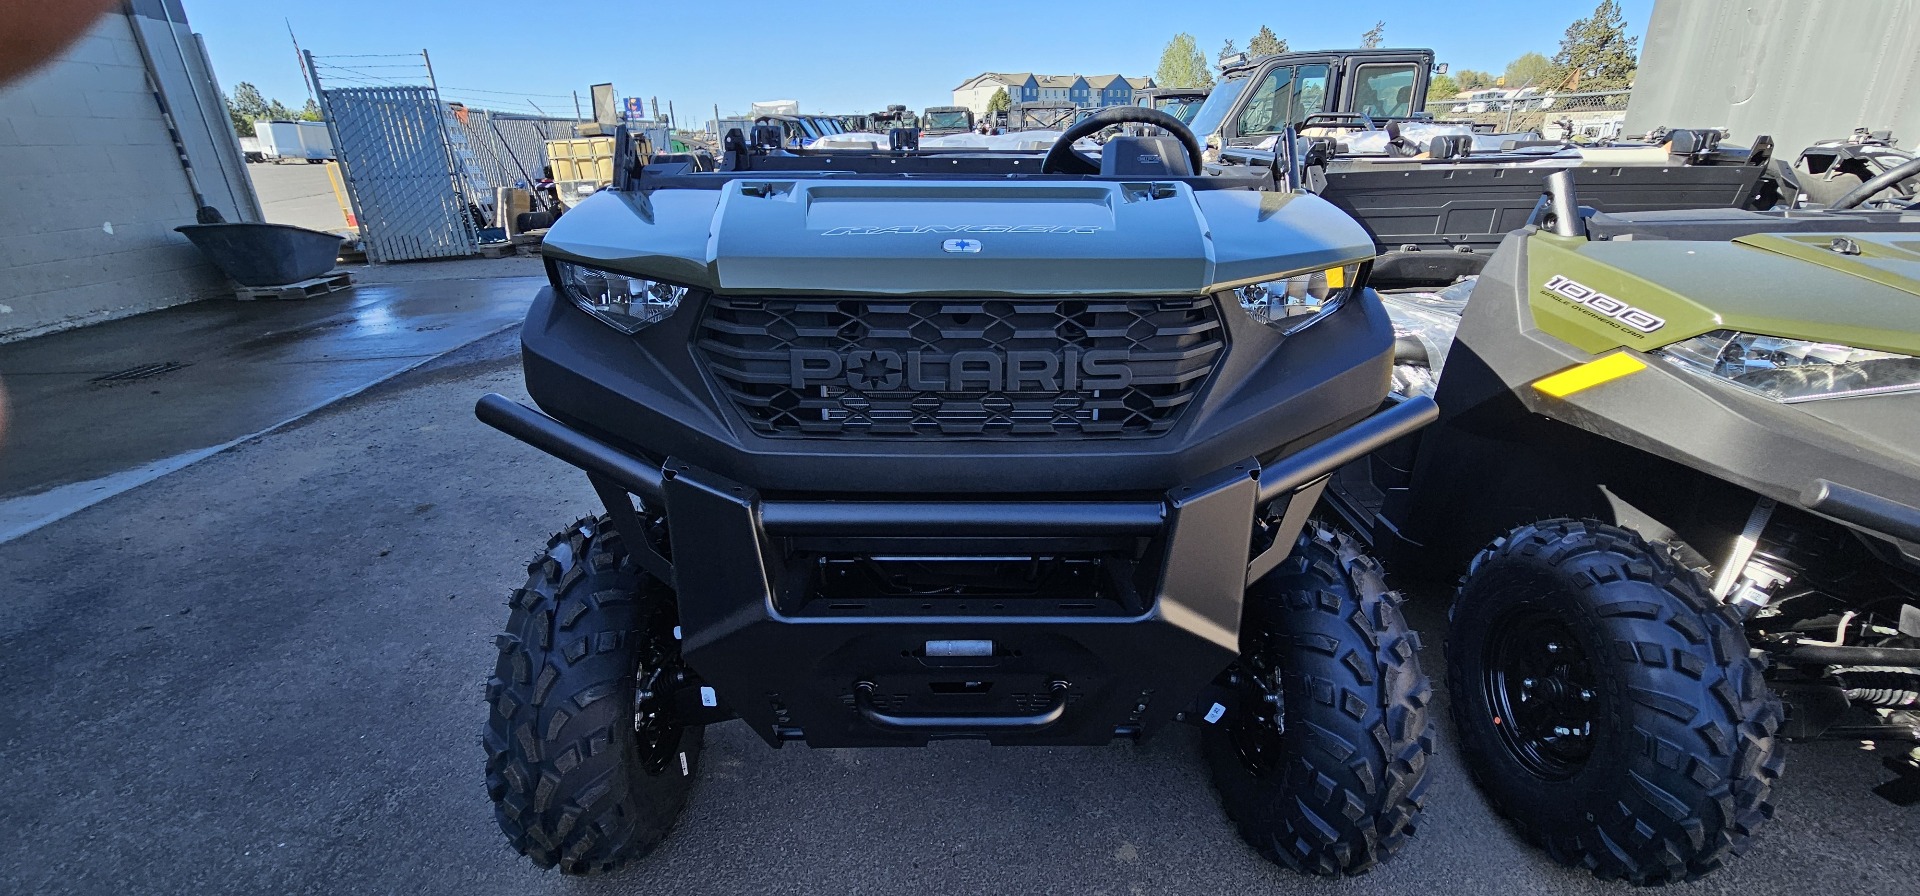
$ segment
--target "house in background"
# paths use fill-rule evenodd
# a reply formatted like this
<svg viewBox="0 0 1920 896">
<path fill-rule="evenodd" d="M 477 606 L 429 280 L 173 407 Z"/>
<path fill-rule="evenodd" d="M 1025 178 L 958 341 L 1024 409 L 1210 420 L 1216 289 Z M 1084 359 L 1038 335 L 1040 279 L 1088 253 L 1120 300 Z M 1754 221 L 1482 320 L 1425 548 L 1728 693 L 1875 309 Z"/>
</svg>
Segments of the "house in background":
<svg viewBox="0 0 1920 896">
<path fill-rule="evenodd" d="M 1116 74 L 1089 77 L 1085 79 L 1092 92 L 1093 101 L 1089 105 L 1100 107 L 1123 106 L 1133 104 L 1135 90 L 1151 88 L 1155 84 L 1151 78 L 1129 78 Z"/>
<path fill-rule="evenodd" d="M 1079 105 L 1086 105 L 1087 95 L 1090 91 L 1084 78 L 1077 75 L 1037 75 L 1038 89 L 1037 100 L 1056 102 L 1064 101 Z"/>
<path fill-rule="evenodd" d="M 990 73 L 974 76 L 953 89 L 953 105 L 971 108 L 977 116 L 985 115 L 988 103 L 999 90 L 1005 89 L 1013 103 L 1045 101 L 1069 102 L 1082 107 L 1102 107 L 1131 104 L 1134 90 L 1155 86 L 1151 78 L 1129 78 L 1117 75 L 1086 77 L 1078 75 L 1040 75 L 1028 72 Z"/>
<path fill-rule="evenodd" d="M 985 115 L 991 99 L 998 91 L 1005 89 L 1014 103 L 1038 99 L 1038 86 L 1036 77 L 1031 73 L 983 73 L 967 80 L 953 90 L 953 105 L 966 107 L 972 110 L 977 117 Z"/>
</svg>

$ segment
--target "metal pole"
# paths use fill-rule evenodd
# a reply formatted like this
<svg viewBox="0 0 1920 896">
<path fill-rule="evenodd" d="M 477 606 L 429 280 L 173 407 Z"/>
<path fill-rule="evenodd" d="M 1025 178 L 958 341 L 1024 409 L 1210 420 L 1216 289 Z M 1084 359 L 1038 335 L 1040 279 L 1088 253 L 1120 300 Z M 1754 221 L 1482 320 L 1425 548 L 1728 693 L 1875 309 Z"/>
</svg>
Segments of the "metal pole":
<svg viewBox="0 0 1920 896">
<path fill-rule="evenodd" d="M 423 47 L 422 54 L 429 80 L 429 85 L 433 92 L 439 117 L 440 136 L 445 160 L 456 198 L 464 199 L 470 208 L 475 204 L 469 192 L 470 188 L 453 149 L 446 127 L 446 106 L 440 97 L 428 50 Z M 472 215 L 464 208 L 458 216 L 462 224 L 462 228 L 470 246 L 477 245 L 477 236 Z"/>
<path fill-rule="evenodd" d="M 576 121 L 583 120 L 583 117 L 577 90 L 572 92 L 576 115 Z"/>
<path fill-rule="evenodd" d="M 320 79 L 311 51 L 301 51 L 303 66 L 317 95 L 324 122 L 328 129 L 336 156 L 335 160 L 348 201 L 356 232 L 360 234 L 365 249 L 365 216 L 354 180 L 349 155 L 345 149 L 335 117 L 331 110 L 329 99 Z M 385 260 L 374 257 L 375 253 L 369 253 L 370 260 Z"/>
<path fill-rule="evenodd" d="M 303 81 L 309 92 L 309 98 L 318 102 L 317 89 L 314 84 L 307 67 L 307 61 L 304 53 L 299 44 L 291 26 L 290 19 L 284 19 L 290 38 L 296 51 L 296 56 L 302 65 Z"/>
<path fill-rule="evenodd" d="M 178 162 L 196 205 L 198 223 L 217 223 L 207 219 L 208 205 L 202 192 L 188 152 L 169 103 L 164 95 L 154 59 L 131 4 L 127 3 L 123 7 L 138 53 L 142 57 L 143 71 L 150 93 L 156 104 L 175 150 Z"/>
<path fill-rule="evenodd" d="M 670 132 L 677 130 L 675 123 L 675 112 L 673 103 L 670 99 L 668 106 L 669 106 L 668 115 L 668 124 Z"/>
</svg>

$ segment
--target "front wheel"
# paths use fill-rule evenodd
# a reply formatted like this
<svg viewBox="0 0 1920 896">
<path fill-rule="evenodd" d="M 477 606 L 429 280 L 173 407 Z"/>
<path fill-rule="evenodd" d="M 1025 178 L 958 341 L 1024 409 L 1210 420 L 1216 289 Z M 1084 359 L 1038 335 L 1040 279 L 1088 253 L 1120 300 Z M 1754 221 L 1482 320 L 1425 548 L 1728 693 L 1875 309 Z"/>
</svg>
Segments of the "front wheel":
<svg viewBox="0 0 1920 896">
<path fill-rule="evenodd" d="M 500 826 L 515 848 L 539 866 L 577 875 L 609 871 L 652 850 L 664 839 L 685 805 L 702 744 L 703 729 L 675 723 L 670 690 L 681 671 L 672 592 L 637 570 L 618 532 L 605 520 L 583 519 L 551 539 L 545 551 L 530 565 L 528 586 L 513 593 L 507 631 L 498 637 L 499 658 L 486 692 L 490 708 L 484 735 L 487 786 Z"/>
<path fill-rule="evenodd" d="M 1494 806 L 1527 838 L 1566 865 L 1590 868 L 1598 877 L 1651 885 L 1698 878 L 1740 852 L 1772 811 L 1767 798 L 1784 760 L 1775 733 L 1782 715 L 1736 619 L 1708 595 L 1702 578 L 1629 530 L 1592 522 L 1553 520 L 1519 528 L 1476 557 L 1453 606 L 1447 647 L 1449 695 L 1467 766 Z"/>
<path fill-rule="evenodd" d="M 1432 690 L 1416 659 L 1417 638 L 1405 623 L 1380 568 L 1353 539 L 1315 525 L 1302 535 L 1289 559 L 1250 589 L 1241 634 L 1242 655 L 1228 679 L 1244 697 L 1204 734 L 1204 749 L 1226 812 L 1247 842 L 1272 861 L 1301 872 L 1328 876 L 1360 874 L 1396 852 L 1414 832 L 1421 809 L 1434 731 L 1426 710 Z"/>
</svg>

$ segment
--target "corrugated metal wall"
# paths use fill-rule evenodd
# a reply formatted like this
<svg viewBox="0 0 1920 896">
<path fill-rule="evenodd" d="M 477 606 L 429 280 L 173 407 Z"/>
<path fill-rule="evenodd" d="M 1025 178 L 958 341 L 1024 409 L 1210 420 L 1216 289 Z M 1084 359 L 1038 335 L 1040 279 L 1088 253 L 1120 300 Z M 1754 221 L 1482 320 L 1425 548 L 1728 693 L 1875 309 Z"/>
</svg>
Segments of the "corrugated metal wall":
<svg viewBox="0 0 1920 896">
<path fill-rule="evenodd" d="M 1891 129 L 1904 147 L 1920 146 L 1920 0 L 1656 0 L 1626 123 L 1628 133 L 1642 133 L 1654 127 L 1729 127 L 1733 142 L 1745 143 L 1761 133 L 1774 137 L 1779 155 L 1789 158 L 1817 140 L 1848 136 L 1854 128 Z"/>
</svg>

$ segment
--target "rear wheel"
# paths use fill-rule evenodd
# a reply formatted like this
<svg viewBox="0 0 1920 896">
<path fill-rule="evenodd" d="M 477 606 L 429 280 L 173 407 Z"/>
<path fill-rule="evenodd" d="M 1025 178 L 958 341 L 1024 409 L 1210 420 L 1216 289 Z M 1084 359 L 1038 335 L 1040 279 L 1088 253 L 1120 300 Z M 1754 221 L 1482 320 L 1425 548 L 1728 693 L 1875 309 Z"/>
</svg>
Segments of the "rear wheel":
<svg viewBox="0 0 1920 896">
<path fill-rule="evenodd" d="M 1682 567 L 1667 547 L 1649 544 L 1629 530 L 1597 523 L 1554 520 L 1520 528 L 1476 557 L 1454 604 L 1447 647 L 1449 696 L 1468 767 L 1493 804 L 1526 837 L 1564 864 L 1589 868 L 1599 877 L 1649 885 L 1693 879 L 1718 867 L 1746 846 L 1754 830 L 1772 815 L 1767 798 L 1784 760 L 1775 732 L 1782 715 L 1736 620 L 1708 595 L 1701 575 Z"/>
<path fill-rule="evenodd" d="M 515 848 L 539 866 L 577 875 L 609 871 L 652 850 L 663 840 L 685 805 L 702 743 L 703 728 L 677 725 L 671 708 L 670 689 L 682 669 L 674 633 L 677 615 L 670 590 L 638 571 L 609 520 L 584 519 L 550 539 L 547 549 L 529 566 L 529 584 L 513 594 L 507 631 L 498 637 L 499 659 L 486 691 L 490 709 L 484 736 L 487 784 L 499 824 Z"/>
<path fill-rule="evenodd" d="M 1313 525 L 1299 540 L 1291 557 L 1250 589 L 1241 637 L 1242 657 L 1229 676 L 1244 698 L 1204 734 L 1206 755 L 1225 810 L 1248 842 L 1271 860 L 1301 872 L 1325 875 L 1360 874 L 1397 851 L 1414 832 L 1421 809 L 1434 733 L 1426 711 L 1431 691 L 1416 659 L 1417 637 L 1407 628 L 1379 567 L 1351 538 Z"/>
</svg>

